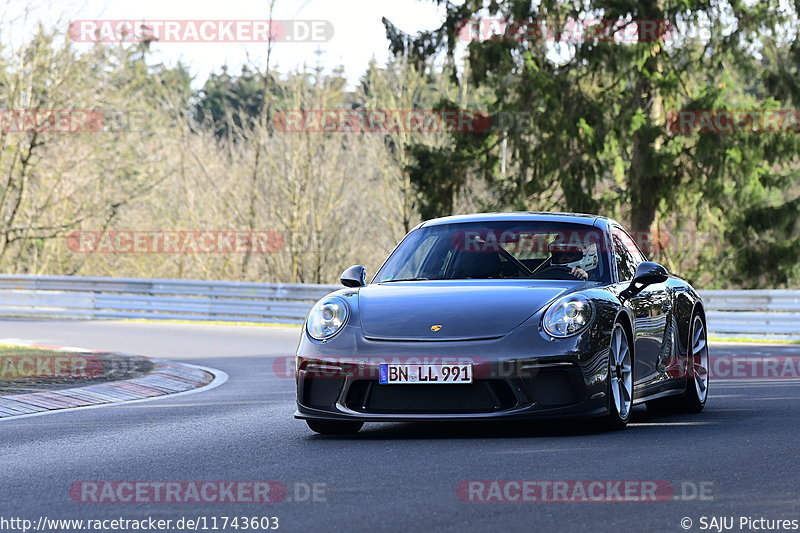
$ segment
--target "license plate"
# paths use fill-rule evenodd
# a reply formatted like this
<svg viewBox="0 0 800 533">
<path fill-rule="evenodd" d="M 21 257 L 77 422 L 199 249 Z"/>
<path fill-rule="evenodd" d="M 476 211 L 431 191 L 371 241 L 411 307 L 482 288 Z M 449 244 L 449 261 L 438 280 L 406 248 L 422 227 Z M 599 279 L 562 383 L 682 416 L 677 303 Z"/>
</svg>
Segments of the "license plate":
<svg viewBox="0 0 800 533">
<path fill-rule="evenodd" d="M 380 364 L 379 384 L 471 384 L 473 375 L 472 364 L 421 364 L 417 365 L 397 364 Z"/>
</svg>

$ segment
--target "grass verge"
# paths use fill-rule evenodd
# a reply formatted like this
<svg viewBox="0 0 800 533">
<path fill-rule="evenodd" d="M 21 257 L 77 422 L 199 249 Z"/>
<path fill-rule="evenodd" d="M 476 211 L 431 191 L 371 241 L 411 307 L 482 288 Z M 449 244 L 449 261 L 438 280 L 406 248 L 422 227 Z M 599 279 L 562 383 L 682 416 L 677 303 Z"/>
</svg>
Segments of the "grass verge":
<svg viewBox="0 0 800 533">
<path fill-rule="evenodd" d="M 788 339 L 771 339 L 757 338 L 735 337 L 709 337 L 708 340 L 712 342 L 748 343 L 767 344 L 800 344 L 800 340 Z"/>
<path fill-rule="evenodd" d="M 15 394 L 64 389 L 143 376 L 153 370 L 153 363 L 147 358 L 122 354 L 60 351 L 26 346 L 0 344 L 0 394 Z"/>
</svg>

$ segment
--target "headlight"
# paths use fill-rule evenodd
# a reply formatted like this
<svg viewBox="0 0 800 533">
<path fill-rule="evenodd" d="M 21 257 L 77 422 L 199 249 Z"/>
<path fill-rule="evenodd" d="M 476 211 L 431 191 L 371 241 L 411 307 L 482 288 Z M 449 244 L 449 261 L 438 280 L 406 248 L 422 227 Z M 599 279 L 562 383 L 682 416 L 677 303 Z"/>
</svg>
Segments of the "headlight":
<svg viewBox="0 0 800 533">
<path fill-rule="evenodd" d="M 591 301 L 582 295 L 569 295 L 552 304 L 545 313 L 542 322 L 544 330 L 550 335 L 554 337 L 568 337 L 578 333 L 587 327 L 590 324 L 593 314 Z"/>
<path fill-rule="evenodd" d="M 335 335 L 339 332 L 346 322 L 349 315 L 349 309 L 345 301 L 337 297 L 331 297 L 318 301 L 310 311 L 306 324 L 306 328 L 309 335 L 316 340 L 327 340 Z"/>
</svg>

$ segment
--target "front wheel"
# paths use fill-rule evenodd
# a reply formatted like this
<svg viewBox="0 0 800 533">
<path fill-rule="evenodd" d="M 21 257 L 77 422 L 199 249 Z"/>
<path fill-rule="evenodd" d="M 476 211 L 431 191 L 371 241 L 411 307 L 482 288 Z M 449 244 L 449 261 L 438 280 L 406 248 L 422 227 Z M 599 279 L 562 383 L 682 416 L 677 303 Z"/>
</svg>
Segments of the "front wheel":
<svg viewBox="0 0 800 533">
<path fill-rule="evenodd" d="M 308 427 L 313 431 L 319 434 L 328 435 L 345 435 L 357 433 L 363 426 L 363 422 L 349 421 L 312 420 L 306 420 Z"/>
<path fill-rule="evenodd" d="M 622 324 L 618 323 L 613 326 L 609 351 L 608 395 L 609 399 L 609 414 L 604 420 L 604 428 L 612 430 L 618 430 L 626 427 L 631 417 L 633 390 L 633 359 L 628 335 Z"/>
</svg>

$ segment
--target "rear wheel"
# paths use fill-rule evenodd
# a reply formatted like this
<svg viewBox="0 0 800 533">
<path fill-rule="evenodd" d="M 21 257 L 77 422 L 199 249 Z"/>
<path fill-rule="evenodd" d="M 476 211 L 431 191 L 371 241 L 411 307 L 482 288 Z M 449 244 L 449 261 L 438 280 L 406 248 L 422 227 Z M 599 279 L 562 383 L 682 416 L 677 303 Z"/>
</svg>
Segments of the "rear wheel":
<svg viewBox="0 0 800 533">
<path fill-rule="evenodd" d="M 609 351 L 609 369 L 608 382 L 609 414 L 604 420 L 604 426 L 611 430 L 618 430 L 626 427 L 630 419 L 632 407 L 633 389 L 633 357 L 630 347 L 629 337 L 623 325 L 618 323 L 613 326 Z"/>
<path fill-rule="evenodd" d="M 692 372 L 688 377 L 687 391 L 683 407 L 685 412 L 697 413 L 703 410 L 708 396 L 709 382 L 709 354 L 706 329 L 701 317 L 696 314 L 693 319 L 693 324 L 691 338 L 691 357 L 688 362 Z"/>
<path fill-rule="evenodd" d="M 325 435 L 344 435 L 357 433 L 363 427 L 363 422 L 351 421 L 310 420 L 306 420 L 308 427 L 314 432 Z"/>
<path fill-rule="evenodd" d="M 686 367 L 687 377 L 686 390 L 683 394 L 654 400 L 647 402 L 648 410 L 658 413 L 680 412 L 689 413 L 698 413 L 703 410 L 707 400 L 709 385 L 709 355 L 706 328 L 700 315 L 696 313 L 692 318 L 689 336 L 689 344 Z"/>
</svg>

